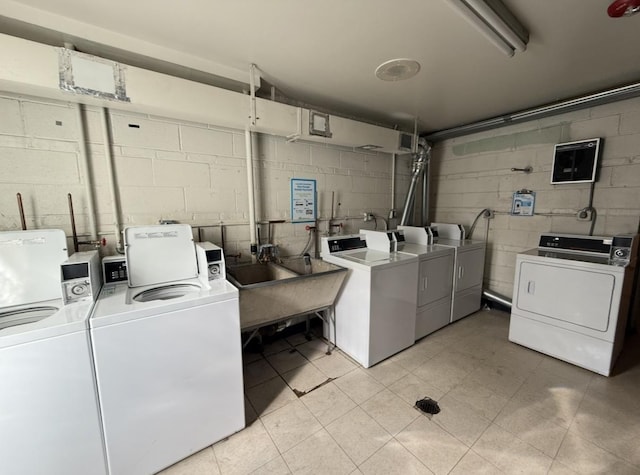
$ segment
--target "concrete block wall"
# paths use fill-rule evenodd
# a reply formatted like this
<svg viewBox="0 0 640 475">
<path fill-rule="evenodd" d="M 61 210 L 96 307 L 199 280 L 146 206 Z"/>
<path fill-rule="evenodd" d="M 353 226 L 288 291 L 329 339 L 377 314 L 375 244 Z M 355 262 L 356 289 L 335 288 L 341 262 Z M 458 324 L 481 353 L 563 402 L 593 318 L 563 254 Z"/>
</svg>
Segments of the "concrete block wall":
<svg viewBox="0 0 640 475">
<path fill-rule="evenodd" d="M 591 222 L 578 220 L 575 212 L 588 205 L 591 184 L 573 184 L 551 185 L 550 181 L 554 144 L 600 137 L 604 138 L 598 180 L 595 186 L 593 205 L 598 212 L 593 235 L 612 235 L 638 232 L 640 212 L 640 99 L 631 99 L 443 141 L 434 147 L 432 164 L 431 211 L 432 221 L 463 223 L 468 230 L 474 219 L 485 207 L 495 211 L 495 219 L 479 219 L 473 237 L 484 239 L 488 228 L 488 242 L 485 272 L 485 286 L 511 298 L 516 253 L 536 247 L 540 233 L 547 232 L 568 233 L 585 235 L 590 232 Z M 511 216 L 512 194 L 521 189 L 536 191 L 535 217 Z M 533 173 L 512 172 L 511 168 L 522 168 L 532 165 Z"/>
<path fill-rule="evenodd" d="M 231 254 L 242 253 L 244 259 L 249 257 L 248 205 L 244 131 L 109 109 L 111 144 L 124 225 L 153 224 L 162 219 L 175 220 L 195 226 L 204 226 L 202 238 L 220 244 L 220 228 L 214 225 L 225 224 L 225 250 Z M 70 236 L 71 232 L 66 193 L 73 194 L 78 233 L 88 234 L 88 211 L 85 190 L 86 175 L 79 156 L 81 134 L 75 104 L 0 93 L 0 230 L 20 229 L 16 193 L 22 193 L 28 228 L 62 227 Z M 330 217 L 333 191 L 335 220 L 344 224 L 342 233 L 356 232 L 362 227 L 372 227 L 373 223 L 363 223 L 362 216 L 365 211 L 387 217 L 391 200 L 391 157 L 387 154 L 303 142 L 289 143 L 282 137 L 257 135 L 254 142 L 255 161 L 254 178 L 258 221 L 287 220 L 272 226 L 275 243 L 280 245 L 282 255 L 296 254 L 302 251 L 309 237 L 304 224 L 290 224 L 290 178 L 317 179 L 319 217 Z M 99 234 L 107 238 L 110 247 L 104 254 L 114 253 L 114 217 L 101 124 L 102 110 L 94 107 L 83 107 L 83 115 L 96 207 Z M 268 226 L 261 225 L 262 241 L 267 239 Z M 320 232 L 326 233 L 327 221 L 320 221 Z M 402 175 L 399 179 L 400 187 L 406 180 Z"/>
</svg>

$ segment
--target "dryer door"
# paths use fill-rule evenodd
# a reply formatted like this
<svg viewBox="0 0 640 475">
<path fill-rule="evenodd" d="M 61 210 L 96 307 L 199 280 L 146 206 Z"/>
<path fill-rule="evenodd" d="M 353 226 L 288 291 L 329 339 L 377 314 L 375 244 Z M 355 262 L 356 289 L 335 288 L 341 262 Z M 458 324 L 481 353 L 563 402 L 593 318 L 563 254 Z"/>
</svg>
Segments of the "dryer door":
<svg viewBox="0 0 640 475">
<path fill-rule="evenodd" d="M 616 300 L 615 292 L 621 292 L 616 287 L 616 280 L 613 274 L 600 271 L 529 262 L 521 262 L 517 270 L 519 274 L 516 300 L 515 305 L 517 309 L 532 313 L 548 319 L 575 325 L 599 332 L 606 332 L 609 328 L 612 306 Z"/>
<path fill-rule="evenodd" d="M 421 261 L 419 268 L 418 297 L 418 308 L 445 297 L 450 296 L 452 292 L 453 254 L 448 255 Z"/>
</svg>

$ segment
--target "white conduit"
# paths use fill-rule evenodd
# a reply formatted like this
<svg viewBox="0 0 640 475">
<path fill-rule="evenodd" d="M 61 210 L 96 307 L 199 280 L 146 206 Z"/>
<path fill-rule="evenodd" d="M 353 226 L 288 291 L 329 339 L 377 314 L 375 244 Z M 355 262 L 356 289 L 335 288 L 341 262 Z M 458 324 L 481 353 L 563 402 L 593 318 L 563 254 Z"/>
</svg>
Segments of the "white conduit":
<svg viewBox="0 0 640 475">
<path fill-rule="evenodd" d="M 120 211 L 118 190 L 117 189 L 115 171 L 113 154 L 111 149 L 109 128 L 108 113 L 108 108 L 102 108 L 102 113 L 101 122 L 106 163 L 107 164 L 108 178 L 110 186 L 112 198 L 112 209 L 114 217 L 114 231 L 116 242 L 116 251 L 120 253 L 124 252 L 121 233 Z"/>
<path fill-rule="evenodd" d="M 392 153 L 391 176 L 391 200 L 390 209 L 393 210 L 395 209 L 395 190 L 396 168 L 396 153 Z"/>
<path fill-rule="evenodd" d="M 91 176 L 91 168 L 88 156 L 86 144 L 85 127 L 81 104 L 76 104 L 76 110 L 77 120 L 79 128 L 79 149 L 80 157 L 83 169 L 85 189 L 85 193 L 87 202 L 90 240 L 95 241 L 98 239 L 98 235 L 96 221 L 94 197 Z"/>
<path fill-rule="evenodd" d="M 256 262 L 257 253 L 256 232 L 256 222 L 255 211 L 254 190 L 253 159 L 252 134 L 250 130 L 246 129 L 245 134 L 246 162 L 249 211 L 250 240 L 251 246 L 252 261 Z"/>
</svg>

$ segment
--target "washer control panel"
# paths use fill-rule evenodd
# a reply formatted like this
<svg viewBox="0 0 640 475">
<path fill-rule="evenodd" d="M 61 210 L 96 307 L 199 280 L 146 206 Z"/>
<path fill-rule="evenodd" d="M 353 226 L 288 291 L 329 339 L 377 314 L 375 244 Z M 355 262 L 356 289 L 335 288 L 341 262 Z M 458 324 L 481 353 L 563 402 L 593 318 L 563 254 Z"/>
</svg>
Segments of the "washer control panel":
<svg viewBox="0 0 640 475">
<path fill-rule="evenodd" d="M 86 300 L 95 300 L 100 290 L 102 283 L 99 266 L 99 259 L 98 250 L 83 252 L 76 252 L 66 261 L 61 264 L 61 274 L 62 296 L 65 305 L 76 302 Z"/>
</svg>

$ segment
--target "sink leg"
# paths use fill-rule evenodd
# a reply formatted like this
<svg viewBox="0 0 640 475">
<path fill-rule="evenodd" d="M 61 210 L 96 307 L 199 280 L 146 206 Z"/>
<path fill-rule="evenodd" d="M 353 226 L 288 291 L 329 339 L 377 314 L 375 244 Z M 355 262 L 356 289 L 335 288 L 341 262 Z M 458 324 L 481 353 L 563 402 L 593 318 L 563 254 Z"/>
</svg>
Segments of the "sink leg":
<svg viewBox="0 0 640 475">
<path fill-rule="evenodd" d="M 306 317 L 306 326 L 305 339 L 306 337 L 307 341 L 311 341 L 312 340 L 312 336 L 310 326 L 310 317 L 308 314 Z"/>
<path fill-rule="evenodd" d="M 261 335 L 259 335 L 259 328 L 254 330 L 253 331 L 244 343 L 243 343 L 242 347 L 243 351 L 253 339 L 257 338 L 259 341 L 260 346 L 262 343 L 261 339 L 262 341 Z"/>
<path fill-rule="evenodd" d="M 328 330 L 327 347 L 326 355 L 331 355 L 332 350 L 336 348 L 335 341 L 336 330 L 335 325 L 335 314 L 333 311 L 333 307 L 328 307 L 328 308 L 315 312 L 317 316 L 321 318 L 328 326 Z M 334 342 L 333 347 L 331 341 L 331 329 L 332 325 L 334 329 Z"/>
</svg>

